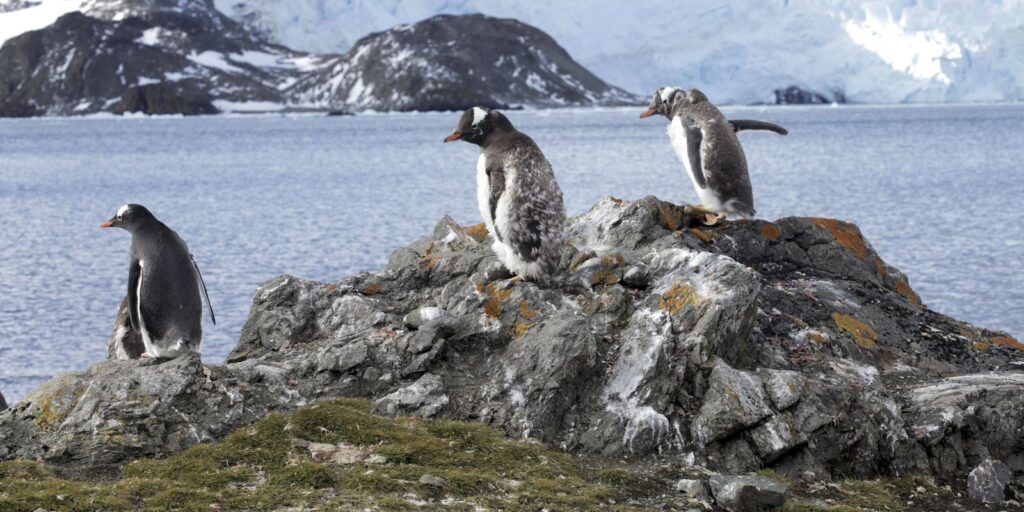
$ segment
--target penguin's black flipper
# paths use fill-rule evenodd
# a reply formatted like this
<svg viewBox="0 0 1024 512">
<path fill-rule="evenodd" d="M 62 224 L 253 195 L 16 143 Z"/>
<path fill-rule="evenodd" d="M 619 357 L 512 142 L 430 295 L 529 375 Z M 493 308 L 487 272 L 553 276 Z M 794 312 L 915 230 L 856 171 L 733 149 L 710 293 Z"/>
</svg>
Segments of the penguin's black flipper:
<svg viewBox="0 0 1024 512">
<path fill-rule="evenodd" d="M 134 333 L 140 333 L 139 304 L 140 299 L 138 295 L 140 289 L 139 284 L 141 277 L 141 266 L 138 259 L 132 258 L 130 264 L 128 284 L 128 305 L 130 322 Z"/>
<path fill-rule="evenodd" d="M 686 131 L 687 155 L 689 159 L 691 171 L 696 182 L 701 188 L 706 188 L 707 184 L 702 161 L 700 148 L 703 140 L 703 134 L 700 128 L 696 126 L 684 124 L 684 130 Z"/>
<path fill-rule="evenodd" d="M 216 325 L 216 321 L 214 311 L 207 290 L 205 283 L 203 279 L 199 268 L 192 254 L 189 254 L 191 260 L 196 273 L 196 275 L 203 293 L 205 301 L 208 307 L 211 319 L 214 325 Z"/>
<path fill-rule="evenodd" d="M 771 131 L 783 135 L 788 135 L 788 130 L 783 127 L 773 123 L 755 120 L 734 119 L 729 121 L 735 133 L 743 130 L 762 130 Z"/>
<path fill-rule="evenodd" d="M 495 237 L 498 241 L 502 241 L 503 234 L 498 233 L 496 221 L 496 213 L 498 202 L 505 189 L 505 174 L 503 168 L 499 165 L 488 165 L 486 169 L 490 189 L 489 200 L 489 206 L 492 225 L 495 225 Z"/>
</svg>

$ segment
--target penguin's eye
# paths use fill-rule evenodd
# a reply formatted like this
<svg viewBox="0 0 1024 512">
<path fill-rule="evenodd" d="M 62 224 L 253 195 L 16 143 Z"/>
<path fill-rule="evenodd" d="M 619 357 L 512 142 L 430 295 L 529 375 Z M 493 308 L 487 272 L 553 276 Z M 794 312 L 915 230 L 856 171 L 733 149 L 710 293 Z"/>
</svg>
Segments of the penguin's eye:
<svg viewBox="0 0 1024 512">
<path fill-rule="evenodd" d="M 117 218 L 118 221 L 121 221 L 122 219 L 122 214 L 118 214 L 116 218 Z"/>
</svg>

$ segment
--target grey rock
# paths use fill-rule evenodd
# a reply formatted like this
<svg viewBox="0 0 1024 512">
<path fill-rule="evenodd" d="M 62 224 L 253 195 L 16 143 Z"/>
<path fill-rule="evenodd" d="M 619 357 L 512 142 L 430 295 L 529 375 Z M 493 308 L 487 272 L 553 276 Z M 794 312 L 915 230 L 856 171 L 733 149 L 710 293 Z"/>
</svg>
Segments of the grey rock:
<svg viewBox="0 0 1024 512">
<path fill-rule="evenodd" d="M 438 336 L 436 332 L 432 329 L 422 329 L 415 332 L 409 339 L 406 345 L 406 350 L 411 353 L 418 354 L 427 351 L 433 346 L 435 340 Z"/>
<path fill-rule="evenodd" d="M 0 411 L 6 410 L 8 407 L 8 405 L 2 393 L 0 393 Z"/>
<path fill-rule="evenodd" d="M 428 474 L 425 474 L 420 477 L 419 482 L 420 484 L 438 488 L 443 488 L 447 486 L 447 481 L 443 478 Z"/>
<path fill-rule="evenodd" d="M 968 496 L 973 500 L 985 503 L 1002 504 L 1005 500 L 1005 491 L 1012 474 L 1010 468 L 1001 462 L 990 459 L 986 459 L 968 474 Z"/>
<path fill-rule="evenodd" d="M 706 484 L 703 480 L 685 479 L 679 479 L 675 485 L 675 490 L 680 493 L 684 494 L 689 497 L 701 501 L 710 501 L 711 497 Z"/>
<path fill-rule="evenodd" d="M 693 423 L 692 429 L 694 438 L 705 444 L 728 436 L 742 429 L 753 425 L 772 414 L 761 381 L 755 374 L 734 369 L 721 362 L 712 370 L 708 386 L 708 391 Z"/>
<path fill-rule="evenodd" d="M 769 396 L 777 409 L 782 410 L 789 408 L 799 400 L 803 391 L 804 381 L 804 377 L 799 372 L 784 370 L 776 370 L 760 368 L 757 373 L 764 383 L 765 388 Z"/>
<path fill-rule="evenodd" d="M 367 344 L 361 340 L 357 340 L 344 346 L 340 349 L 325 356 L 320 367 L 322 370 L 330 370 L 340 372 L 346 372 L 363 365 L 367 360 L 369 352 Z"/>
<path fill-rule="evenodd" d="M 650 276 L 646 269 L 638 266 L 631 266 L 623 273 L 622 280 L 623 284 L 632 288 L 640 289 L 644 288 L 649 284 Z"/>
<path fill-rule="evenodd" d="M 778 508 L 785 504 L 788 487 L 780 482 L 763 476 L 748 476 L 714 475 L 708 481 L 717 504 L 730 512 L 756 512 Z"/>
<path fill-rule="evenodd" d="M 1024 471 L 1024 442 L 1016 428 L 1024 422 L 1024 377 L 1009 364 L 1020 358 L 1014 341 L 1006 335 L 974 327 L 935 313 L 916 302 L 905 276 L 883 262 L 853 225 L 825 219 L 788 218 L 774 221 L 727 222 L 720 226 L 694 229 L 681 208 L 650 197 L 636 201 L 604 200 L 566 225 L 573 245 L 562 254 L 563 276 L 591 276 L 586 284 L 568 278 L 551 286 L 492 280 L 500 266 L 479 226 L 465 229 L 449 218 L 441 219 L 430 236 L 395 251 L 384 271 L 352 275 L 334 284 L 282 276 L 260 285 L 238 344 L 223 367 L 182 361 L 141 368 L 136 361 L 110 361 L 56 379 L 0 415 L 0 459 L 43 459 L 69 474 L 115 473 L 136 457 L 159 456 L 213 440 L 270 412 L 337 397 L 370 399 L 379 414 L 405 414 L 482 422 L 511 437 L 536 439 L 563 450 L 620 458 L 660 457 L 735 475 L 766 467 L 794 479 L 868 478 L 921 473 L 960 479 L 984 459 L 1001 459 L 1012 471 Z M 442 309 L 440 319 L 410 321 L 409 312 Z M 625 278 L 633 267 L 646 271 L 646 285 L 630 285 Z"/>
<path fill-rule="evenodd" d="M 414 415 L 424 417 L 433 417 L 448 403 L 449 399 L 443 392 L 444 386 L 441 378 L 437 375 L 428 373 L 423 375 L 415 382 L 379 399 L 374 402 L 374 413 L 387 416 L 408 415 Z"/>
<path fill-rule="evenodd" d="M 19 458 L 41 459 L 64 467 L 72 474 L 87 474 L 92 477 L 114 471 L 123 461 L 172 453 L 196 444 L 213 441 L 276 410 L 288 409 L 305 403 L 285 386 L 272 382 L 252 387 L 225 368 L 204 366 L 193 353 L 158 365 L 140 366 L 138 362 L 113 360 L 99 363 L 81 372 L 61 374 L 34 391 L 20 403 L 17 409 L 0 414 L 0 459 Z"/>
<path fill-rule="evenodd" d="M 802 442 L 806 442 L 807 438 L 798 428 L 792 416 L 787 413 L 780 413 L 749 431 L 749 435 L 757 453 L 764 462 L 772 462 L 781 455 L 791 450 Z"/>
</svg>

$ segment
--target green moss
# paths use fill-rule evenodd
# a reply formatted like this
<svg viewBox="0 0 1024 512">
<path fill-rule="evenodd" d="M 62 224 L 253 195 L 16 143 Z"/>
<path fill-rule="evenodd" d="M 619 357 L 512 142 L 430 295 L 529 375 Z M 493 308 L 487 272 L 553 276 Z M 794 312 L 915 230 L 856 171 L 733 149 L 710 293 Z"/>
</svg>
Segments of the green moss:
<svg viewBox="0 0 1024 512">
<path fill-rule="evenodd" d="M 574 458 L 534 442 L 510 441 L 483 424 L 401 418 L 389 419 L 371 416 L 369 403 L 358 400 L 339 400 L 311 405 L 288 414 L 274 414 L 253 425 L 238 430 L 219 443 L 199 446 L 165 458 L 137 460 L 125 466 L 123 478 L 113 481 L 79 481 L 62 479 L 44 464 L 29 462 L 0 462 L 0 510 L 183 510 L 267 510 L 290 508 L 405 510 L 417 509 L 409 500 L 455 500 L 446 510 L 474 510 L 475 506 L 513 511 L 545 507 L 563 510 L 638 510 L 628 507 L 607 505 L 613 500 L 623 502 L 623 496 L 635 496 L 640 478 L 623 469 L 589 470 Z M 387 459 L 387 464 L 360 463 L 340 465 L 313 461 L 303 442 L 348 443 L 368 448 Z M 441 489 L 418 483 L 425 473 L 445 479 L 447 484 Z M 503 491 L 501 480 L 521 480 L 521 488 Z"/>
<path fill-rule="evenodd" d="M 931 478 L 923 476 L 911 476 L 894 479 L 866 480 L 848 480 L 811 492 L 796 490 L 795 495 L 783 508 L 783 512 L 868 512 L 881 511 L 902 512 L 947 510 L 950 504 L 959 501 L 951 489 L 936 486 Z"/>
</svg>

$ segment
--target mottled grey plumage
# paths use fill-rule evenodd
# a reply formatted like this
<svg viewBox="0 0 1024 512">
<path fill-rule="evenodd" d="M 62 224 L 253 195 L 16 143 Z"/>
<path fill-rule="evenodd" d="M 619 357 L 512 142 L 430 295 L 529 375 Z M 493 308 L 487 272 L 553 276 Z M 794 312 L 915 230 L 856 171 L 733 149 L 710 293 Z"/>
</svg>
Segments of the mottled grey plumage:
<svg viewBox="0 0 1024 512">
<path fill-rule="evenodd" d="M 564 242 L 565 213 L 563 199 L 552 168 L 537 145 L 531 138 L 515 129 L 507 117 L 500 112 L 474 107 L 464 113 L 452 135 L 445 141 L 462 140 L 481 146 L 481 154 L 478 164 L 478 205 L 485 224 L 495 240 L 492 247 L 499 259 L 511 271 L 521 277 L 547 281 L 556 272 Z"/>
<path fill-rule="evenodd" d="M 185 242 L 171 229 L 158 220 L 143 205 L 124 205 L 103 227 L 120 227 L 132 233 L 128 286 L 128 313 L 132 329 L 142 335 L 146 355 L 155 358 L 173 358 L 187 351 L 201 352 L 203 299 L 208 303 L 211 319 L 215 324 L 215 318 L 202 278 Z"/>
<path fill-rule="evenodd" d="M 735 133 L 741 130 L 768 130 L 784 135 L 788 133 L 785 128 L 768 122 L 753 120 L 729 120 L 697 89 L 686 92 L 674 87 L 662 87 L 655 92 L 648 109 L 641 117 L 648 117 L 659 113 L 670 120 L 669 135 L 677 155 L 684 164 L 703 205 L 709 211 L 747 218 L 755 214 L 752 192 L 744 152 Z"/>
</svg>

